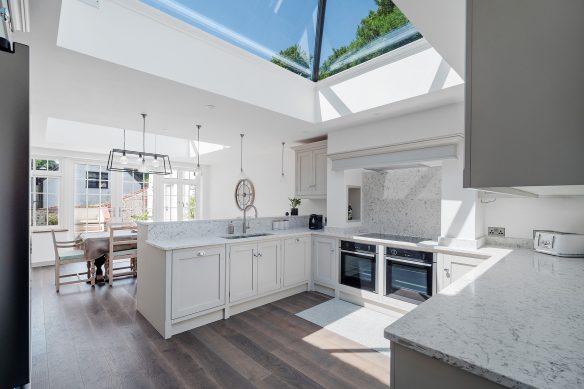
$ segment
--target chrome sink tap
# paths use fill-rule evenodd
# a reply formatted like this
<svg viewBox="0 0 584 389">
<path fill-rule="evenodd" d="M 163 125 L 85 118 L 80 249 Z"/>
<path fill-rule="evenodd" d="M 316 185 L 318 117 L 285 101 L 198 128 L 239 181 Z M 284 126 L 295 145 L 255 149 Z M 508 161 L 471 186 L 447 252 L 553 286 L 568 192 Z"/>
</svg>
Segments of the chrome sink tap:
<svg viewBox="0 0 584 389">
<path fill-rule="evenodd" d="M 258 213 L 257 209 L 254 205 L 250 204 L 251 205 L 246 206 L 243 211 L 243 223 L 242 230 L 243 234 L 246 234 L 248 228 L 249 229 L 250 228 L 248 223 L 247 220 L 247 211 L 252 208 L 254 209 L 255 217 L 256 218 L 258 217 Z"/>
</svg>

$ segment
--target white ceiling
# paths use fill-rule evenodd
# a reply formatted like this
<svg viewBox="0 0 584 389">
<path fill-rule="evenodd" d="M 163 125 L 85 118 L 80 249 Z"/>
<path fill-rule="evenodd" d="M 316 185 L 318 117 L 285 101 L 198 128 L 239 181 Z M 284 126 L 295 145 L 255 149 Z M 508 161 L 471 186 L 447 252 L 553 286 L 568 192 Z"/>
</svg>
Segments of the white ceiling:
<svg viewBox="0 0 584 389">
<path fill-rule="evenodd" d="M 218 156 L 206 156 L 207 163 L 211 162 L 221 154 L 239 152 L 239 133 L 246 132 L 246 141 L 261 150 L 279 148 L 282 141 L 292 142 L 322 135 L 339 128 L 343 128 L 454 102 L 462 100 L 462 87 L 455 87 L 338 118 L 325 123 L 316 123 L 303 120 L 218 94 L 73 51 L 57 46 L 61 0 L 30 2 L 31 32 L 26 34 L 15 34 L 15 40 L 31 46 L 31 146 L 47 148 L 69 148 L 47 137 L 47 123 L 50 118 L 110 127 L 141 130 L 141 112 L 149 113 L 147 131 L 174 137 L 195 139 L 195 123 L 203 124 L 201 139 L 207 142 L 230 146 L 230 150 L 218 152 Z M 213 110 L 207 109 L 208 105 L 216 106 Z M 151 47 L 154 53 L 158 47 Z"/>
</svg>

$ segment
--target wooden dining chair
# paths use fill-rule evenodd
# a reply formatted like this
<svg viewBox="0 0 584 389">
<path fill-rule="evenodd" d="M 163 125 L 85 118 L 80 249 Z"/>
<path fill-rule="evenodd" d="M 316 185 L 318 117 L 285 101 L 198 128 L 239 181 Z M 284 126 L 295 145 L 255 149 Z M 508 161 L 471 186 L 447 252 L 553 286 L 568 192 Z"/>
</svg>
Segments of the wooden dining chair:
<svg viewBox="0 0 584 389">
<path fill-rule="evenodd" d="M 96 271 L 95 266 L 95 261 L 86 259 L 84 250 L 79 248 L 82 244 L 82 240 L 64 241 L 57 241 L 55 231 L 51 230 L 54 245 L 55 257 L 55 282 L 56 292 L 58 293 L 61 285 L 64 285 L 78 283 L 84 283 L 89 280 L 93 288 L 95 285 L 95 275 Z M 89 275 L 85 269 L 76 273 L 62 274 L 60 272 L 61 265 L 65 264 L 80 263 L 86 263 L 90 262 Z M 64 278 L 70 278 L 75 276 L 77 280 L 67 281 L 60 281 Z"/>
<path fill-rule="evenodd" d="M 108 281 L 110 286 L 113 286 L 113 281 L 114 277 L 132 276 L 137 278 L 137 235 L 131 236 L 130 235 L 135 228 L 135 226 L 116 226 L 110 225 L 109 232 L 109 250 L 107 255 L 106 253 L 106 268 L 108 272 Z M 115 267 L 115 260 L 130 260 L 129 266 L 123 266 Z M 119 232 L 128 232 L 127 236 Z"/>
</svg>

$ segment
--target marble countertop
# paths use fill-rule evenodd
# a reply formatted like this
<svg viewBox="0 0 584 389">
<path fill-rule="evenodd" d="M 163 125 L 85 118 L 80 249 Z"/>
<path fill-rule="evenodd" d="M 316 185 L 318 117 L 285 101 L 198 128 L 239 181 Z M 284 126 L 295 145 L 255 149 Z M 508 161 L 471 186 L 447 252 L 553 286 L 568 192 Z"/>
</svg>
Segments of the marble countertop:
<svg viewBox="0 0 584 389">
<path fill-rule="evenodd" d="M 243 243 L 269 239 L 274 238 L 291 237 L 309 234 L 316 236 L 332 237 L 342 239 L 350 239 L 356 241 L 381 245 L 386 245 L 398 248 L 411 249 L 471 257 L 485 259 L 490 257 L 492 253 L 482 250 L 478 250 L 472 251 L 440 246 L 434 241 L 426 241 L 418 243 L 413 243 L 362 237 L 357 234 L 340 231 L 318 230 L 311 230 L 307 228 L 294 228 L 296 229 L 261 231 L 250 231 L 249 234 L 262 233 L 269 234 L 264 236 L 235 239 L 227 239 L 223 237 L 227 234 L 220 236 L 204 236 L 185 239 L 161 240 L 146 240 L 146 243 L 159 249 L 167 251 L 215 245 Z"/>
<path fill-rule="evenodd" d="M 270 235 L 233 239 L 224 238 L 227 234 L 220 236 L 207 236 L 185 239 L 180 239 L 163 241 L 157 240 L 158 241 L 146 240 L 146 243 L 159 249 L 167 251 L 174 250 L 192 248 L 206 246 L 226 244 L 231 244 L 264 240 L 274 238 L 291 237 L 309 234 L 313 231 L 307 228 L 300 228 L 296 229 L 278 230 L 264 231 L 250 231 L 249 234 L 265 233 Z"/>
<path fill-rule="evenodd" d="M 385 335 L 391 341 L 508 387 L 519 388 L 584 388 L 584 258 L 561 258 L 526 250 L 491 250 L 492 257 L 438 294 L 386 328 Z"/>
</svg>

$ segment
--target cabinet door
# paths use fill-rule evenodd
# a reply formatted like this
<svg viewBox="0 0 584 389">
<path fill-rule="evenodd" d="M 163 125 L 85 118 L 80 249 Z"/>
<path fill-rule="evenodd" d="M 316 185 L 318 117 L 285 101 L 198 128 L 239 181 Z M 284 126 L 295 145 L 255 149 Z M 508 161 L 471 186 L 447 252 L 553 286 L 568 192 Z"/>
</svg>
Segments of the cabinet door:
<svg viewBox="0 0 584 389">
<path fill-rule="evenodd" d="M 315 171 L 314 176 L 315 176 L 314 183 L 314 195 L 326 195 L 327 191 L 327 156 L 326 158 L 327 149 L 314 150 L 314 166 Z"/>
<path fill-rule="evenodd" d="M 306 151 L 297 153 L 297 186 L 296 190 L 298 195 L 308 195 L 313 193 L 315 188 L 314 165 L 314 156 L 312 151 Z"/>
<path fill-rule="evenodd" d="M 262 242 L 258 244 L 257 269 L 257 288 L 258 294 L 264 293 L 279 289 L 281 286 L 281 241 L 269 241 L 267 242 Z"/>
<path fill-rule="evenodd" d="M 443 283 L 443 287 L 445 287 L 456 281 L 483 262 L 483 259 L 450 255 L 443 255 L 442 260 L 442 268 L 443 276 L 442 274 Z M 441 263 L 440 259 L 437 263 Z"/>
<path fill-rule="evenodd" d="M 257 270 L 257 261 L 255 256 L 257 253 L 257 244 L 248 244 L 234 245 L 229 247 L 230 279 L 230 302 L 241 300 L 253 296 L 257 294 L 257 282 L 256 278 Z"/>
<path fill-rule="evenodd" d="M 178 318 L 223 305 L 225 301 L 225 258 L 223 245 L 193 250 L 177 250 L 173 252 L 172 267 L 172 319 Z"/>
<path fill-rule="evenodd" d="M 284 257 L 283 282 L 284 286 L 289 286 L 308 281 L 309 277 L 309 260 L 310 258 L 309 237 L 301 237 L 299 238 L 289 238 L 284 241 Z"/>
<path fill-rule="evenodd" d="M 332 238 L 317 237 L 313 239 L 312 247 L 313 247 L 312 253 L 314 276 L 314 280 L 327 285 L 334 286 L 337 284 L 337 267 L 336 265 L 339 260 L 336 254 L 336 239 Z"/>
</svg>

